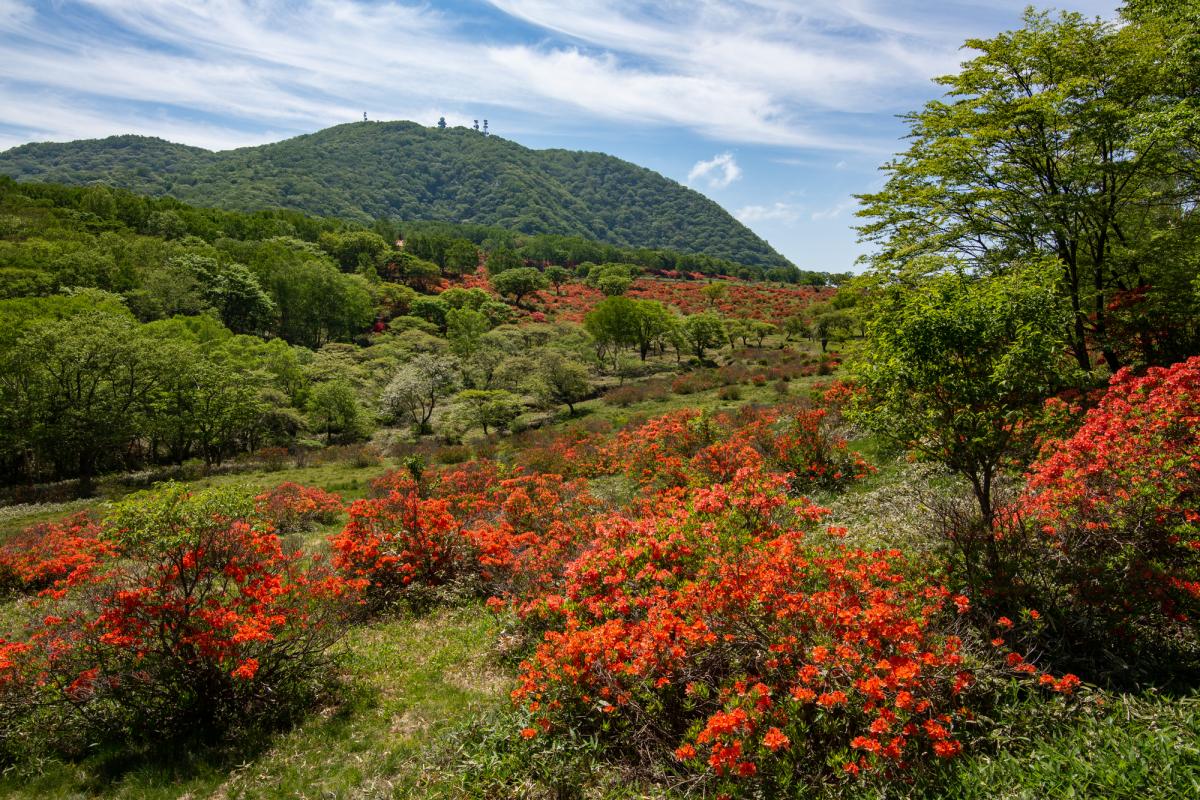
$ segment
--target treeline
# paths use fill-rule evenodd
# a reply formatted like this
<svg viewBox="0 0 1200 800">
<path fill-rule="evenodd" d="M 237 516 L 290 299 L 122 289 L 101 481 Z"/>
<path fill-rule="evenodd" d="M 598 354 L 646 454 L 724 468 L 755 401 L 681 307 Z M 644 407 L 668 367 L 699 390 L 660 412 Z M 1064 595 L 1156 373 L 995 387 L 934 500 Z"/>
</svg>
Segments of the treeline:
<svg viewBox="0 0 1200 800">
<path fill-rule="evenodd" d="M 688 278 L 693 274 L 734 277 L 742 280 L 793 283 L 818 287 L 840 285 L 848 282 L 853 274 L 811 271 L 779 266 L 771 267 L 740 263 L 704 254 L 657 248 L 626 248 L 580 237 L 551 234 L 528 235 L 493 226 L 414 221 L 401 223 L 388 220 L 377 220 L 371 229 L 388 240 L 404 239 L 407 251 L 443 266 L 446 255 L 456 243 L 465 240 L 490 253 L 499 250 L 512 252 L 529 265 L 545 266 L 554 265 L 572 268 L 584 263 L 628 263 L 667 277 Z"/>
<path fill-rule="evenodd" d="M 421 434 L 429 431 L 437 407 L 438 433 L 451 440 L 469 429 L 502 429 L 529 407 L 568 406 L 592 395 L 593 374 L 620 367 L 612 348 L 632 346 L 626 331 L 543 324 L 512 326 L 532 294 L 579 279 L 613 297 L 608 306 L 646 307 L 621 296 L 637 275 L 651 268 L 689 266 L 728 269 L 715 261 L 698 264 L 676 254 L 623 250 L 569 237 L 522 237 L 500 229 L 363 226 L 281 210 L 246 214 L 188 206 L 170 198 L 148 198 L 101 186 L 74 188 L 0 180 L 0 484 L 81 478 L 86 485 L 99 473 L 200 460 L 210 465 L 269 446 L 310 447 L 364 440 L 379 425 L 410 424 Z M 657 353 L 669 346 L 703 360 L 708 350 L 736 341 L 740 322 L 705 314 L 683 319 L 660 307 L 654 316 Z M 476 271 L 484 263 L 495 295 L 481 288 L 446 287 L 448 280 Z M 746 327 L 743 343 L 768 329 Z"/>
</svg>

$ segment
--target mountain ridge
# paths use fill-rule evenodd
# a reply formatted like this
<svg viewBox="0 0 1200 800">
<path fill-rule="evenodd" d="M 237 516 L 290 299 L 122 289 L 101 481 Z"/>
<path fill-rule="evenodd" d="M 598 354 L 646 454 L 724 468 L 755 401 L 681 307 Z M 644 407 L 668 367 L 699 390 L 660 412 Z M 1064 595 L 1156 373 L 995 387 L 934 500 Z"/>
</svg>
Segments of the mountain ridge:
<svg viewBox="0 0 1200 800">
<path fill-rule="evenodd" d="M 184 202 L 247 211 L 276 207 L 367 222 L 379 217 L 497 225 L 528 233 L 577 235 L 627 247 L 667 248 L 710 255 L 764 267 L 792 266 L 790 262 L 713 200 L 652 170 L 603 153 L 555 148 L 538 150 L 462 127 L 439 129 L 404 121 L 348 123 L 268 144 L 216 151 L 133 134 L 63 143 L 29 143 L 0 153 L 0 172 L 18 180 L 72 184 L 104 183 L 156 196 L 171 195 Z"/>
</svg>

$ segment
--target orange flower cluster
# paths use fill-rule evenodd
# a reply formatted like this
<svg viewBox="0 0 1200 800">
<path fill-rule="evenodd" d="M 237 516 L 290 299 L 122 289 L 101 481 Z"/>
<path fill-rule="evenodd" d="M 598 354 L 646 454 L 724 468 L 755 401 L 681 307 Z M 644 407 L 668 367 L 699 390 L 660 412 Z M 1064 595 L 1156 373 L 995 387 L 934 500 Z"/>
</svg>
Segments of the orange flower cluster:
<svg viewBox="0 0 1200 800">
<path fill-rule="evenodd" d="M 854 770 L 900 767 L 923 754 L 952 756 L 962 747 L 953 732 L 972 677 L 962 664 L 957 638 L 941 634 L 937 621 L 957 608 L 944 588 L 927 585 L 898 551 L 865 552 L 810 535 L 826 513 L 797 493 L 796 466 L 806 475 L 822 474 L 803 454 L 846 457 L 843 442 L 803 440 L 823 437 L 822 415 L 790 406 L 709 416 L 687 411 L 669 414 L 613 435 L 576 432 L 538 438 L 536 456 L 523 449 L 521 462 L 562 466 L 564 476 L 482 461 L 436 472 L 389 474 L 375 484 L 376 497 L 354 503 L 346 530 L 333 539 L 335 562 L 349 578 L 370 581 L 369 592 L 392 597 L 416 584 L 434 586 L 461 579 L 492 595 L 487 606 L 514 618 L 542 642 L 524 665 L 514 698 L 529 714 L 521 738 L 549 735 L 565 727 L 624 735 L 653 735 L 686 768 L 706 772 L 719 781 L 768 783 L 802 766 L 819 776 L 838 749 L 853 755 L 844 763 Z M 626 475 L 637 493 L 620 512 L 596 502 L 578 479 Z M 847 469 L 846 480 L 866 474 Z"/>
<path fill-rule="evenodd" d="M 68 585 L 81 582 L 97 568 L 104 559 L 114 552 L 113 546 L 99 537 L 100 530 L 94 519 L 83 512 L 60 521 L 37 524 L 6 540 L 0 547 L 0 588 L 13 588 L 23 592 L 44 590 L 51 593 L 63 593 Z"/>
<path fill-rule="evenodd" d="M 1069 586 L 1072 608 L 1056 609 L 1057 614 L 1103 618 L 1121 637 L 1133 637 L 1136 630 L 1154 628 L 1194 638 L 1194 621 L 1200 614 L 1200 513 L 1195 510 L 1200 493 L 1200 356 L 1167 368 L 1153 368 L 1140 377 L 1126 369 L 1114 375 L 1108 391 L 1072 437 L 1046 443 L 1041 461 L 1032 468 L 1020 510 L 1039 524 L 1046 552 L 1043 560 L 1054 569 L 1057 582 Z"/>
<path fill-rule="evenodd" d="M 350 578 L 367 581 L 367 595 L 380 604 L 399 599 L 411 586 L 438 587 L 460 578 L 471 578 L 490 591 L 514 598 L 538 596 L 537 587 L 548 586 L 579 535 L 578 520 L 585 519 L 593 502 L 579 484 L 554 475 L 517 471 L 506 477 L 499 465 L 491 462 L 476 462 L 419 480 L 404 472 L 390 473 L 373 484 L 384 496 L 356 501 L 350 508 L 350 523 L 330 541 L 335 553 L 334 564 Z"/>
<path fill-rule="evenodd" d="M 649 278 L 640 278 L 634 282 L 628 293 L 631 297 L 656 300 L 687 314 L 697 313 L 712 310 L 726 317 L 762 320 L 778 324 L 786 318 L 800 314 L 811 304 L 829 299 L 835 290 L 796 286 L 785 286 L 731 281 L 722 281 L 727 288 L 725 296 L 712 303 L 701 291 L 708 282 L 664 280 Z"/>
<path fill-rule="evenodd" d="M 672 746 L 676 759 L 728 782 L 770 781 L 803 767 L 820 775 L 832 751 L 848 749 L 854 768 L 898 767 L 925 751 L 948 757 L 962 747 L 952 734 L 962 689 L 969 685 L 955 637 L 940 635 L 935 621 L 945 613 L 950 594 L 941 587 L 922 585 L 899 551 L 868 552 L 807 542 L 805 531 L 824 516 L 809 500 L 788 497 L 786 476 L 770 471 L 752 449 L 730 449 L 726 442 L 709 446 L 684 485 L 659 487 L 632 515 L 608 514 L 596 517 L 592 537 L 566 569 L 537 622 L 548 629 L 534 655 L 524 663 L 515 697 L 543 727 L 567 726 L 596 731 L 649 732 Z M 677 420 L 660 420 L 654 427 L 669 439 L 685 435 Z M 679 463 L 663 460 L 670 484 L 678 477 Z M 726 480 L 704 485 L 714 473 Z"/>
<path fill-rule="evenodd" d="M 627 293 L 631 298 L 655 300 L 684 314 L 712 311 L 731 318 L 764 320 L 778 324 L 786 318 L 800 314 L 811 304 L 827 300 L 834 294 L 834 289 L 751 283 L 733 280 L 720 281 L 728 289 L 723 297 L 712 301 L 701 292 L 708 280 L 680 280 L 643 276 L 633 282 Z M 602 292 L 583 283 L 573 281 L 561 285 L 558 289 L 545 289 L 533 296 L 541 310 L 530 312 L 519 310 L 523 321 L 536 322 L 549 320 L 581 323 L 586 315 L 605 297 Z M 453 284 L 465 288 L 481 288 L 494 294 L 485 272 L 481 270 Z M 444 282 L 440 288 L 450 288 L 452 283 Z"/>
<path fill-rule="evenodd" d="M 66 539 L 80 548 L 68 561 L 74 567 L 36 602 L 44 611 L 40 624 L 19 641 L 0 642 L 0 695 L 19 692 L 38 696 L 34 706 L 60 709 L 138 738 L 193 734 L 284 712 L 277 698 L 291 696 L 327 664 L 326 651 L 344 630 L 345 613 L 359 588 L 298 551 L 285 553 L 279 536 L 248 513 L 241 518 L 208 511 L 180 528 L 154 517 L 154 536 L 128 539 L 123 529 L 100 526 L 79 516 L 56 526 L 38 526 L 38 532 L 76 530 Z"/>
</svg>

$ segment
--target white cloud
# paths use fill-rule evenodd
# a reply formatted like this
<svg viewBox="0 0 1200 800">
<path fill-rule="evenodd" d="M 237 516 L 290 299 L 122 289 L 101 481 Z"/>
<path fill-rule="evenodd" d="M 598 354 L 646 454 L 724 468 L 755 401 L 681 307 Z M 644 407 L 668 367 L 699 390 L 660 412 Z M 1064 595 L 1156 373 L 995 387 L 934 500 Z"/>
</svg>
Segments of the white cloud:
<svg viewBox="0 0 1200 800">
<path fill-rule="evenodd" d="M 858 205 L 858 201 L 854 199 L 847 199 L 831 207 L 811 213 L 811 219 L 814 221 L 821 221 L 830 220 L 838 218 L 848 211 L 854 208 Z"/>
<path fill-rule="evenodd" d="M 28 24 L 35 16 L 35 10 L 19 0 L 0 0 L 0 31 L 14 31 L 19 30 Z"/>
<path fill-rule="evenodd" d="M 854 124 L 855 114 L 902 111 L 929 93 L 928 77 L 954 67 L 961 55 L 956 48 L 969 31 L 961 25 L 971 0 L 952 14 L 916 0 L 736 0 L 654 3 L 631 0 L 489 0 L 498 11 L 535 28 L 521 32 L 499 22 L 483 28 L 434 4 L 412 0 L 61 0 L 42 4 L 21 0 L 0 0 L 0 98 L 9 125 L 11 104 L 44 95 L 63 97 L 111 120 L 102 130 L 151 113 L 131 110 L 128 102 L 157 105 L 182 128 L 189 112 L 227 118 L 213 123 L 243 137 L 242 145 L 261 141 L 264 129 L 299 132 L 358 117 L 365 108 L 376 120 L 421 112 L 460 118 L 506 108 L 529 129 L 584 119 L 683 128 L 717 141 L 877 153 L 891 149 Z M 90 133 L 79 125 L 51 126 L 49 117 L 33 131 L 43 139 Z M 77 24 L 81 11 L 105 18 L 102 24 Z M 1025 0 L 1001 0 L 1017 10 Z"/>
<path fill-rule="evenodd" d="M 797 205 L 781 202 L 776 202 L 771 205 L 747 205 L 734 212 L 734 216 L 743 223 L 749 225 L 753 223 L 765 221 L 775 221 L 790 225 L 798 221 L 801 215 L 801 209 Z"/>
<path fill-rule="evenodd" d="M 717 155 L 707 161 L 698 161 L 690 170 L 687 177 L 688 184 L 704 178 L 709 188 L 717 189 L 724 188 L 741 178 L 743 173 L 732 153 L 726 152 Z"/>
</svg>

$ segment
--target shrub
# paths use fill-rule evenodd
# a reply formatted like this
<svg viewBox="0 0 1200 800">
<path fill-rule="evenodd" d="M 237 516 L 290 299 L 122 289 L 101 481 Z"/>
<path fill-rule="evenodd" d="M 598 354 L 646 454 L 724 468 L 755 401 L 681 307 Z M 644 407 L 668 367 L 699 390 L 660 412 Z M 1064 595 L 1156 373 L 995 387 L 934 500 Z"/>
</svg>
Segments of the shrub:
<svg viewBox="0 0 1200 800">
<path fill-rule="evenodd" d="M 741 388 L 735 384 L 722 386 L 718 391 L 717 395 L 719 399 L 729 401 L 741 400 L 742 395 Z"/>
<path fill-rule="evenodd" d="M 710 371 L 700 370 L 686 373 L 678 376 L 672 381 L 671 390 L 676 394 L 687 395 L 709 390 L 715 388 L 718 384 L 716 377 Z"/>
<path fill-rule="evenodd" d="M 645 396 L 644 388 L 638 384 L 630 384 L 628 385 L 616 387 L 606 392 L 602 398 L 603 402 L 609 405 L 625 407 L 644 400 Z"/>
<path fill-rule="evenodd" d="M 676 496 L 640 517 L 610 516 L 597 523 L 594 541 L 566 568 L 563 586 L 547 596 L 541 622 L 551 626 L 533 656 L 524 662 L 514 698 L 523 705 L 530 721 L 522 736 L 593 735 L 652 761 L 666 762 L 709 781 L 715 790 L 768 794 L 801 781 L 824 782 L 834 772 L 880 768 L 895 770 L 929 756 L 952 757 L 962 748 L 955 731 L 970 673 L 964 670 L 957 640 L 937 630 L 949 592 L 907 578 L 913 571 L 898 551 L 869 552 L 807 545 L 802 530 L 821 516 L 808 502 L 786 500 L 778 477 L 743 467 L 727 482 Z"/>
<path fill-rule="evenodd" d="M 797 409 L 785 428 L 774 440 L 772 458 L 777 465 L 791 473 L 792 488 L 797 491 L 805 491 L 817 488 L 833 489 L 863 478 L 875 469 L 858 454 L 848 449 L 845 440 L 832 434 L 827 423 L 827 411 L 823 408 Z"/>
<path fill-rule="evenodd" d="M 173 484 L 152 494 L 137 495 L 119 505 L 103 527 L 121 553 L 41 610 L 44 616 L 27 641 L 34 655 L 23 664 L 24 679 L 36 684 L 40 705 L 53 709 L 59 720 L 77 719 L 91 735 L 147 743 L 224 735 L 230 731 L 282 721 L 304 710 L 330 677 L 328 648 L 340 635 L 354 587 L 299 553 L 284 554 L 279 537 L 254 525 L 250 497 L 216 489 L 194 495 Z"/>
<path fill-rule="evenodd" d="M 643 385 L 645 399 L 660 401 L 667 399 L 671 393 L 671 382 L 661 378 L 657 378 L 646 381 Z"/>
<path fill-rule="evenodd" d="M 278 471 L 283 469 L 290 456 L 287 447 L 271 446 L 259 449 L 254 455 L 262 462 L 264 470 L 271 471 Z"/>
<path fill-rule="evenodd" d="M 1090 652 L 1115 647 L 1125 654 L 1169 665 L 1186 651 L 1189 664 L 1197 663 L 1195 620 L 1200 616 L 1200 441 L 1200 356 L 1167 368 L 1151 368 L 1142 378 L 1125 369 L 1116 374 L 1099 405 L 1088 412 L 1080 429 L 1068 439 L 1047 441 L 1040 461 L 1032 467 L 1020 510 L 1037 523 L 1043 544 L 1030 569 L 1055 591 L 1042 610 L 1052 609 L 1058 625 L 1087 639 Z"/>
<path fill-rule="evenodd" d="M 421 497 L 421 488 L 415 480 L 400 473 L 390 475 L 391 487 L 383 497 L 357 500 L 349 508 L 349 521 L 344 529 L 330 540 L 334 553 L 334 564 L 348 579 L 366 582 L 367 597 L 372 606 L 378 608 L 402 599 L 410 586 L 429 587 L 443 586 L 460 575 L 469 544 L 445 499 Z"/>
<path fill-rule="evenodd" d="M 255 497 L 255 511 L 263 519 L 271 523 L 278 533 L 291 533 L 310 530 L 315 524 L 328 524 L 335 521 L 343 508 L 340 496 L 315 487 L 306 487 L 293 482 L 285 482 Z"/>
<path fill-rule="evenodd" d="M 466 445 L 458 444 L 453 445 L 444 445 L 438 448 L 434 453 L 434 458 L 437 463 L 448 465 L 460 464 L 471 460 L 473 456 L 472 448 Z"/>
<path fill-rule="evenodd" d="M 736 363 L 732 363 L 721 367 L 716 372 L 716 377 L 719 382 L 724 385 L 730 385 L 745 382 L 749 379 L 749 370 L 743 365 Z"/>
<path fill-rule="evenodd" d="M 33 525 L 6 540 L 0 547 L 0 589 L 13 589 L 23 592 L 44 590 L 54 585 L 83 580 L 114 550 L 113 546 L 99 537 L 100 529 L 94 519 L 85 513 L 80 513 L 63 520 Z"/>
</svg>

